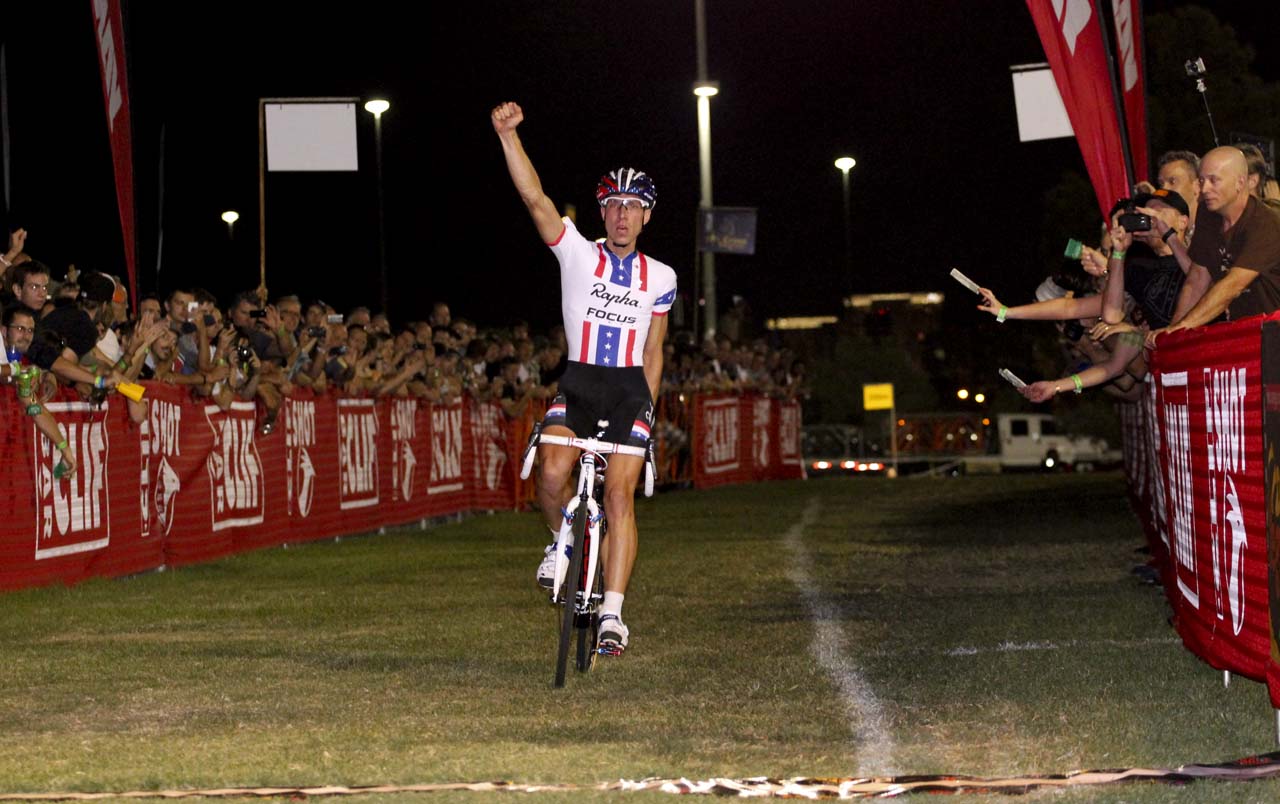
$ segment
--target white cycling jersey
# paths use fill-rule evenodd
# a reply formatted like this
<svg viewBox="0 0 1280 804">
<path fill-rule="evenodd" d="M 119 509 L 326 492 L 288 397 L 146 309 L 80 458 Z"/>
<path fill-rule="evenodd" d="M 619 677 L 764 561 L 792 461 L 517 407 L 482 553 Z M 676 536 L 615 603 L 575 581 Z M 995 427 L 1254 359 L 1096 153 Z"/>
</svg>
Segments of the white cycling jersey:
<svg viewBox="0 0 1280 804">
<path fill-rule="evenodd" d="M 568 218 L 563 218 L 565 228 L 557 242 L 548 244 L 560 263 L 563 318 L 571 361 L 607 367 L 642 366 L 644 345 L 653 315 L 666 315 L 675 299 L 677 280 L 673 268 L 636 251 L 620 259 L 600 242 L 592 242 L 583 237 Z"/>
</svg>

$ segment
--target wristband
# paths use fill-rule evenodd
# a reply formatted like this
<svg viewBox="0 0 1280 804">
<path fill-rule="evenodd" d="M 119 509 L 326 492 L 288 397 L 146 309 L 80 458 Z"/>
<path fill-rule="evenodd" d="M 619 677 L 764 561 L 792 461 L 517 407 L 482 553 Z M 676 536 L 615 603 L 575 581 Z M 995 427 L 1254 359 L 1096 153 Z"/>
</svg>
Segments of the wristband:
<svg viewBox="0 0 1280 804">
<path fill-rule="evenodd" d="M 59 442 L 55 447 L 59 452 L 64 449 L 69 445 L 65 438 Z"/>
<path fill-rule="evenodd" d="M 1082 393 L 1083 387 L 1084 387 L 1081 379 L 1078 374 L 1069 375 L 1075 385 L 1074 393 L 1078 394 Z"/>
<path fill-rule="evenodd" d="M 40 415 L 43 409 L 40 404 L 33 403 L 26 408 L 27 415 L 34 417 Z"/>
<path fill-rule="evenodd" d="M 1164 242 L 1168 243 L 1170 236 L 1176 234 L 1176 231 L 1170 227 L 1166 232 L 1161 238 Z"/>
<path fill-rule="evenodd" d="M 128 361 L 124 357 L 120 357 L 122 358 L 117 362 L 116 367 L 122 371 L 128 369 Z"/>
<path fill-rule="evenodd" d="M 1110 259 L 1118 259 L 1123 260 L 1126 254 L 1125 250 L 1117 250 L 1113 249 L 1110 255 Z"/>
<path fill-rule="evenodd" d="M 1002 323 L 1006 320 L 1006 318 L 1008 311 L 1008 307 L 1003 305 L 1002 305 L 997 313 L 996 318 L 997 322 Z"/>
<path fill-rule="evenodd" d="M 95 389 L 102 389 L 104 386 L 104 377 L 101 375 L 95 375 L 93 385 Z"/>
</svg>

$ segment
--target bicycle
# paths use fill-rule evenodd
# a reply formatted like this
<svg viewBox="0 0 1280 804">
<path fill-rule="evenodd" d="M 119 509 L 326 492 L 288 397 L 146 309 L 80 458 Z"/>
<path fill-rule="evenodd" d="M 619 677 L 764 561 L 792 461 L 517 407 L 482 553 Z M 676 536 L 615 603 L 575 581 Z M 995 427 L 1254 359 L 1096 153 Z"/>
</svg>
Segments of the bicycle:
<svg viewBox="0 0 1280 804">
<path fill-rule="evenodd" d="M 523 456 L 521 479 L 528 479 L 539 446 L 543 444 L 572 447 L 581 450 L 578 460 L 579 473 L 574 511 L 565 515 L 571 520 L 572 546 L 564 545 L 564 528 L 558 533 L 555 545 L 555 571 L 550 602 L 563 607 L 556 663 L 554 687 L 563 688 L 567 671 L 569 648 L 576 629 L 577 633 L 576 667 L 580 673 L 590 670 L 598 654 L 599 606 L 603 599 L 603 570 L 598 559 L 600 546 L 607 533 L 607 522 L 603 505 L 604 475 L 610 454 L 630 455 L 645 458 L 644 493 L 647 498 L 652 496 L 656 471 L 651 448 L 636 447 L 588 438 L 542 434 L 542 423 L 536 423 Z"/>
</svg>

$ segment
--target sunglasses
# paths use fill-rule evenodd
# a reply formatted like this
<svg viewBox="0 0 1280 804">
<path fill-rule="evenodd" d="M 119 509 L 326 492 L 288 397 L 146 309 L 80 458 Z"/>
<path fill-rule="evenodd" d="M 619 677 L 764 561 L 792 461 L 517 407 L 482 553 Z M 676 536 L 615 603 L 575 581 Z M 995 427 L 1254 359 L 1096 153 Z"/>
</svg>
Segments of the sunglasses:
<svg viewBox="0 0 1280 804">
<path fill-rule="evenodd" d="M 634 198 L 628 198 L 610 197 L 605 200 L 604 205 L 605 209 L 624 209 L 628 211 L 638 211 L 647 207 L 643 200 Z"/>
</svg>

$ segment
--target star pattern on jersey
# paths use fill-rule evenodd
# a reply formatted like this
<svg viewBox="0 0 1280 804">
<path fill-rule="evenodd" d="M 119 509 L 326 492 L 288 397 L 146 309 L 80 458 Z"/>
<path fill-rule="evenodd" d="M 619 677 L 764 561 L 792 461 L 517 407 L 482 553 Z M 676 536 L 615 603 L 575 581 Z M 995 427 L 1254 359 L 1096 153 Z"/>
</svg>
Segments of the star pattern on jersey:
<svg viewBox="0 0 1280 804">
<path fill-rule="evenodd" d="M 605 329 L 604 331 L 605 343 L 602 345 L 605 352 L 603 356 L 603 364 L 612 366 L 614 363 L 612 352 L 613 346 L 612 341 L 614 334 L 611 330 Z"/>
</svg>

